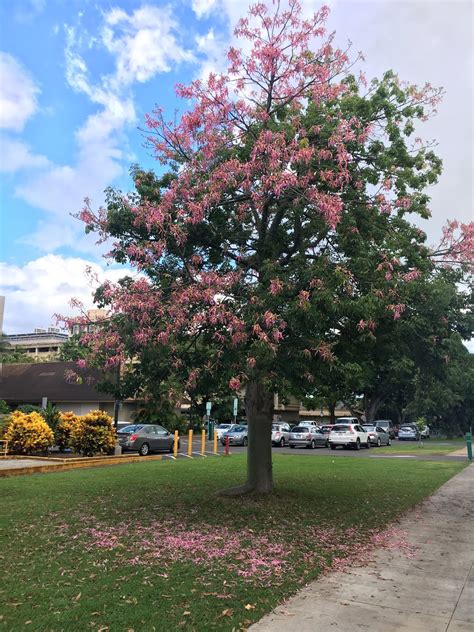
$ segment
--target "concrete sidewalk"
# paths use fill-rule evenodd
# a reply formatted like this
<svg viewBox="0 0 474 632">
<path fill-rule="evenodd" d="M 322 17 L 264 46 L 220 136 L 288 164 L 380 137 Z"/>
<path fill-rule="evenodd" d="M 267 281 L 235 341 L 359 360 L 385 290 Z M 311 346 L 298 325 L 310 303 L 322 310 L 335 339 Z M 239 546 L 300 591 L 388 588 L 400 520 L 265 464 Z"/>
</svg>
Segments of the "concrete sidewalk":
<svg viewBox="0 0 474 632">
<path fill-rule="evenodd" d="M 249 629 L 253 632 L 287 632 L 292 629 L 302 632 L 353 632 L 358 630 L 368 632 L 474 632 L 474 465 L 470 465 L 404 518 L 397 526 L 408 533 L 406 540 L 416 548 L 414 558 L 410 558 L 403 550 L 383 549 L 378 551 L 368 566 L 351 568 L 348 572 L 334 572 L 312 583 Z"/>
</svg>

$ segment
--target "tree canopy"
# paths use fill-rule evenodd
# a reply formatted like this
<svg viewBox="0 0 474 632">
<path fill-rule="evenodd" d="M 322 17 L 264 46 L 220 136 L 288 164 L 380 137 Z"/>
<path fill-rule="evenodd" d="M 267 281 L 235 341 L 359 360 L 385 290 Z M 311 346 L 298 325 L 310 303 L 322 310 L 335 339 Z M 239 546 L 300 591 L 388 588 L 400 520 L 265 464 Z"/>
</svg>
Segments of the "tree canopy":
<svg viewBox="0 0 474 632">
<path fill-rule="evenodd" d="M 190 107 L 177 120 L 169 121 L 159 106 L 146 120 L 148 145 L 166 171 L 160 176 L 133 168 L 136 191 L 127 195 L 109 189 L 106 206 L 95 213 L 88 202 L 80 215 L 88 229 L 113 242 L 109 257 L 138 271 L 116 284 L 104 283 L 95 296 L 99 305 L 109 308 L 110 318 L 101 330 L 84 334 L 81 339 L 108 368 L 131 359 L 159 374 L 190 394 L 207 390 L 246 390 L 246 410 L 249 423 L 248 482 L 240 491 L 272 491 L 270 430 L 274 391 L 302 396 L 314 389 L 316 380 L 339 362 L 353 363 L 354 355 L 377 356 L 377 340 L 386 340 L 383 349 L 403 338 L 403 327 L 422 327 L 410 310 L 418 285 L 432 275 L 436 260 L 457 266 L 464 261 L 473 229 L 451 224 L 441 248 L 435 254 L 427 248 L 425 234 L 409 222 L 410 215 L 429 217 L 427 186 L 436 182 L 442 167 L 431 146 L 414 137 L 415 123 L 431 116 L 443 92 L 437 88 L 405 84 L 392 71 L 368 83 L 363 75 L 355 76 L 355 59 L 336 47 L 326 28 L 328 9 L 324 6 L 310 19 L 303 19 L 298 1 L 292 0 L 286 10 L 277 5 L 271 13 L 264 4 L 255 4 L 234 30 L 244 46 L 228 50 L 229 71 L 177 87 L 177 93 Z M 354 380 L 361 382 L 372 369 L 369 361 Z M 346 345 L 352 345 L 356 352 L 346 354 Z"/>
</svg>

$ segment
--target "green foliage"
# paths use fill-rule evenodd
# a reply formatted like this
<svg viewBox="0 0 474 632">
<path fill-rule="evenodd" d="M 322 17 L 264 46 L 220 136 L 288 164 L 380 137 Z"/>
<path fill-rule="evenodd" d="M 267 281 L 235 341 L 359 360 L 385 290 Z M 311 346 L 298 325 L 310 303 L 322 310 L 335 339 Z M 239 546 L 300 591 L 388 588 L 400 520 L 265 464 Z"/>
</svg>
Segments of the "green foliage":
<svg viewBox="0 0 474 632">
<path fill-rule="evenodd" d="M 60 416 L 60 412 L 57 407 L 48 402 L 46 408 L 41 409 L 40 413 L 43 417 L 51 429 L 55 432 L 61 418 Z"/>
<path fill-rule="evenodd" d="M 107 454 L 114 450 L 115 444 L 115 432 L 112 418 L 103 411 L 96 410 L 78 418 L 77 424 L 74 424 L 70 433 L 70 443 L 74 450 L 84 456 L 92 456 L 96 454 Z"/>
<path fill-rule="evenodd" d="M 10 412 L 10 409 L 8 405 L 4 400 L 0 399 L 0 414 L 6 414 Z"/>
<path fill-rule="evenodd" d="M 59 353 L 59 361 L 76 361 L 80 359 L 85 359 L 87 356 L 87 347 L 80 343 L 80 335 L 73 335 L 61 345 Z"/>
<path fill-rule="evenodd" d="M 35 362 L 34 357 L 28 354 L 20 349 L 15 349 L 9 350 L 5 349 L 4 351 L 0 352 L 0 362 L 7 364 L 26 363 L 31 363 Z"/>
<path fill-rule="evenodd" d="M 17 410 L 23 413 L 28 414 L 32 412 L 40 413 L 43 417 L 43 410 L 40 406 L 29 404 L 22 404 L 17 407 Z"/>
</svg>

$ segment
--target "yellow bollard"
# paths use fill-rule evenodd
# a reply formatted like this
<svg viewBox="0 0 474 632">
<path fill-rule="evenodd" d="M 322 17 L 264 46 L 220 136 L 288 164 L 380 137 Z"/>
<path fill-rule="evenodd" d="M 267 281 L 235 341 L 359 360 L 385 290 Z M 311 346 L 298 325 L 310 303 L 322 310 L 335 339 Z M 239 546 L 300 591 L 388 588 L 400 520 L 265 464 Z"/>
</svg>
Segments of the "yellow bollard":
<svg viewBox="0 0 474 632">
<path fill-rule="evenodd" d="M 178 448 L 178 444 L 179 438 L 177 429 L 174 434 L 174 438 L 173 453 L 174 457 L 177 458 Z"/>
<path fill-rule="evenodd" d="M 193 430 L 191 429 L 189 430 L 188 439 L 188 456 L 191 457 L 192 453 L 192 446 L 193 434 Z"/>
<path fill-rule="evenodd" d="M 217 435 L 217 431 L 214 431 L 214 454 L 217 454 L 218 451 L 217 446 L 217 439 L 218 439 Z"/>
<path fill-rule="evenodd" d="M 206 432 L 204 428 L 202 431 L 201 452 L 201 453 L 204 457 L 205 451 L 205 436 Z"/>
</svg>

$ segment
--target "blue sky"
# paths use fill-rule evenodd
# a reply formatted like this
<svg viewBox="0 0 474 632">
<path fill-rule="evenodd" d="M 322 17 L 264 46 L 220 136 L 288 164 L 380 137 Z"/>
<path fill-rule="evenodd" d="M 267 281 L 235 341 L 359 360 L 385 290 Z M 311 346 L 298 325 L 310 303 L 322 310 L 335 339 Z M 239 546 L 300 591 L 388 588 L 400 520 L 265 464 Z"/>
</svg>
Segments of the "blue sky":
<svg viewBox="0 0 474 632">
<path fill-rule="evenodd" d="M 157 103 L 171 113 L 177 105 L 173 86 L 222 67 L 225 49 L 232 41 L 233 24 L 246 11 L 246 0 L 183 0 L 168 2 L 157 0 L 2 0 L 0 7 L 0 153 L 1 191 L 0 294 L 6 294 L 5 331 L 9 334 L 51 324 L 54 312 L 68 312 L 68 298 L 78 296 L 90 304 L 91 289 L 84 277 L 85 265 L 92 265 L 99 274 L 115 278 L 121 273 L 108 268 L 91 236 L 85 237 L 81 224 L 70 215 L 80 209 L 84 196 L 91 197 L 93 206 L 100 206 L 105 186 L 129 187 L 128 169 L 131 163 L 159 167 L 143 147 L 143 138 L 137 128 Z M 433 2 L 422 0 L 404 2 L 332 0 L 329 28 L 336 30 L 341 45 L 352 39 L 355 51 L 362 50 L 368 59 L 363 70 L 371 77 L 393 67 L 403 78 L 420 84 L 426 81 L 446 87 L 447 95 L 437 118 L 420 130 L 421 136 L 439 139 L 438 152 L 446 163 L 442 181 L 431 191 L 433 218 L 424 228 L 435 242 L 447 218 L 472 219 L 472 94 L 468 86 L 472 71 L 472 4 L 468 1 Z M 303 0 L 303 7 L 309 14 L 321 5 L 315 1 Z"/>
</svg>

